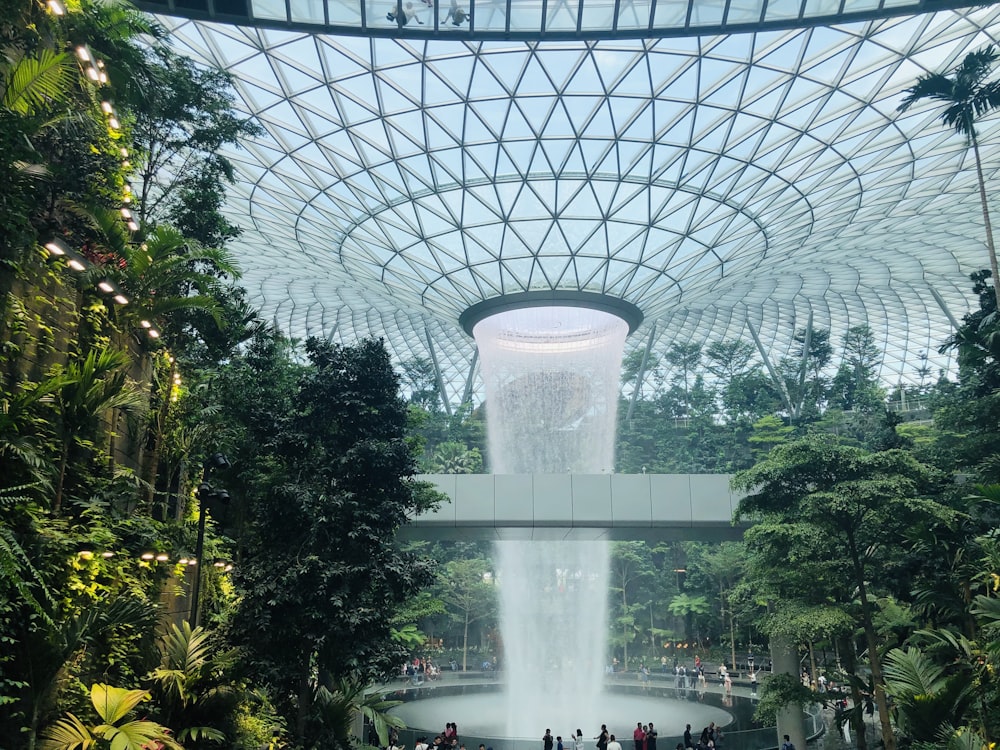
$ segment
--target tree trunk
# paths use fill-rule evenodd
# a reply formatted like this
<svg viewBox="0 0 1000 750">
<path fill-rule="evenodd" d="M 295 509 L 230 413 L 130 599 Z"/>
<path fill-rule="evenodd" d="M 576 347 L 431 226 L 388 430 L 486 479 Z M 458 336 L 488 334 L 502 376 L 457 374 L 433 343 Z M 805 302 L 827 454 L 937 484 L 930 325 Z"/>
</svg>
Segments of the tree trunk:
<svg viewBox="0 0 1000 750">
<path fill-rule="evenodd" d="M 843 662 L 842 668 L 848 675 L 857 676 L 857 651 L 855 638 L 852 634 L 845 639 L 846 650 L 840 651 L 840 640 L 834 640 L 838 650 L 838 667 Z M 854 731 L 858 750 L 868 750 L 863 712 L 857 715 L 857 720 L 848 720 L 850 727 Z M 855 681 L 851 680 L 847 685 L 841 686 L 841 690 L 849 689 L 854 705 L 863 705 L 863 700 L 860 692 L 855 685 Z M 852 711 L 848 716 L 852 717 L 856 714 Z"/>
<path fill-rule="evenodd" d="M 622 575 L 622 600 L 623 626 L 623 662 L 622 667 L 623 671 L 628 671 L 628 625 L 624 622 L 626 614 L 628 610 L 625 581 L 625 577 Z"/>
<path fill-rule="evenodd" d="M 311 689 L 310 691 L 308 668 L 300 679 L 297 711 L 295 731 L 296 745 L 303 746 L 305 736 L 308 717 L 311 706 Z M 201 561 L 198 562 L 200 567 Z"/>
<path fill-rule="evenodd" d="M 152 510 L 155 498 L 157 478 L 166 420 L 168 414 L 175 370 L 175 363 L 171 362 L 166 381 L 162 388 L 162 401 L 157 417 L 157 422 L 155 426 L 154 442 L 147 472 L 148 487 L 147 492 L 147 503 Z"/>
<path fill-rule="evenodd" d="M 463 640 L 463 672 L 465 672 L 467 667 L 468 637 L 469 625 L 470 620 L 469 615 L 469 610 L 467 609 L 465 614 Z"/>
<path fill-rule="evenodd" d="M 987 245 L 989 254 L 991 273 L 997 312 L 1000 313 L 1000 275 L 988 207 L 988 202 L 977 137 L 973 126 L 969 128 L 974 154 L 977 172 L 978 184 L 986 233 Z"/>
<path fill-rule="evenodd" d="M 70 446 L 72 439 L 71 437 L 67 439 L 64 439 L 60 456 L 57 484 L 55 490 L 52 509 L 53 515 L 57 516 L 60 514 L 64 488 L 65 477 L 67 469 Z"/>
<path fill-rule="evenodd" d="M 809 657 L 810 661 L 811 689 L 817 689 L 819 684 L 814 651 L 814 645 L 812 639 L 808 643 Z"/>
<path fill-rule="evenodd" d="M 877 707 L 885 750 L 896 750 L 896 740 L 892 729 L 886 696 L 883 671 L 872 619 L 871 604 L 867 596 L 864 569 L 853 536 L 848 536 L 848 544 L 858 589 L 862 613 L 864 631 L 868 648 L 869 662 L 874 688 L 874 696 Z"/>
</svg>

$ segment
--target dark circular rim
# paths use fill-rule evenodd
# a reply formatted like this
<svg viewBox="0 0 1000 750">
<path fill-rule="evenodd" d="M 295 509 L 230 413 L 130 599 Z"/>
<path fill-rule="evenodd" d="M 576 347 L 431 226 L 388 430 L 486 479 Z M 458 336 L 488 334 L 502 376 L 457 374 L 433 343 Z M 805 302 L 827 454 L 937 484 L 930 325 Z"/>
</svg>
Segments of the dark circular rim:
<svg viewBox="0 0 1000 750">
<path fill-rule="evenodd" d="M 643 323 L 644 316 L 641 310 L 635 305 L 623 299 L 598 293 L 575 290 L 545 290 L 509 294 L 484 300 L 469 307 L 459 317 L 459 325 L 472 338 L 475 325 L 487 318 L 502 312 L 527 308 L 560 306 L 592 309 L 608 313 L 621 319 L 627 323 L 630 335 Z"/>
</svg>

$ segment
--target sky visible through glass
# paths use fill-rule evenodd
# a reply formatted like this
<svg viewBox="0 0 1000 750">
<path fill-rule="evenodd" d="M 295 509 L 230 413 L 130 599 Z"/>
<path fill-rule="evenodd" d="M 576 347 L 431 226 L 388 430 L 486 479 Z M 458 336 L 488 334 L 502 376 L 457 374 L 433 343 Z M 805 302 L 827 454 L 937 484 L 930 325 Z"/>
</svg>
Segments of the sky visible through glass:
<svg viewBox="0 0 1000 750">
<path fill-rule="evenodd" d="M 749 337 L 752 326 L 776 361 L 795 348 L 790 338 L 810 317 L 837 343 L 849 326 L 869 325 L 888 354 L 880 374 L 887 384 L 914 382 L 923 352 L 934 369 L 949 363 L 936 349 L 949 332 L 948 311 L 959 319 L 972 302 L 967 274 L 988 264 L 972 158 L 963 138 L 940 125 L 931 104 L 898 114 L 902 91 L 927 71 L 944 71 L 997 36 L 999 10 L 996 6 L 808 28 L 654 39 L 543 41 L 377 38 L 248 27 L 162 17 L 183 53 L 233 73 L 241 108 L 263 126 L 267 134 L 230 153 L 239 173 L 226 210 L 245 232 L 235 245 L 253 299 L 286 330 L 350 341 L 365 335 L 387 336 L 399 360 L 436 355 L 454 403 L 460 399 L 475 346 L 457 323 L 462 310 L 485 299 L 516 292 L 570 289 L 608 294 L 639 306 L 646 318 L 627 345 L 661 352 L 673 344 Z M 988 184 L 1000 165 L 1000 132 L 992 116 L 980 125 Z"/>
</svg>

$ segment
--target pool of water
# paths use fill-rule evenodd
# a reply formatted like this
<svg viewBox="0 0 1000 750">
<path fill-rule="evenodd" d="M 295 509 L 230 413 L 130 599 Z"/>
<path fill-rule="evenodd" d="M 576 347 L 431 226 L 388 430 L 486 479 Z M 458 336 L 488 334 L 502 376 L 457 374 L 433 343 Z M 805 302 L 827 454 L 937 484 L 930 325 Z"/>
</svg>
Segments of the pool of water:
<svg viewBox="0 0 1000 750">
<path fill-rule="evenodd" d="M 722 696 L 702 691 L 655 688 L 648 691 L 613 686 L 602 694 L 597 715 L 546 713 L 543 726 L 523 726 L 514 719 L 515 733 L 507 732 L 509 713 L 502 685 L 409 688 L 386 697 L 407 701 L 391 711 L 417 733 L 422 731 L 430 737 L 442 731 L 448 722 L 457 723 L 460 737 L 469 745 L 469 738 L 500 738 L 540 742 L 546 728 L 550 728 L 554 736 L 561 735 L 567 747 L 571 747 L 569 739 L 578 727 L 584 732 L 586 750 L 595 750 L 594 736 L 598 734 L 601 724 L 606 724 L 610 732 L 616 735 L 625 750 L 632 750 L 632 734 L 637 722 L 654 724 L 663 738 L 682 734 L 686 724 L 691 724 L 693 733 L 712 722 L 721 727 L 734 727 L 738 724 L 731 709 L 719 705 Z M 658 750 L 672 750 L 673 746 L 658 744 Z"/>
</svg>

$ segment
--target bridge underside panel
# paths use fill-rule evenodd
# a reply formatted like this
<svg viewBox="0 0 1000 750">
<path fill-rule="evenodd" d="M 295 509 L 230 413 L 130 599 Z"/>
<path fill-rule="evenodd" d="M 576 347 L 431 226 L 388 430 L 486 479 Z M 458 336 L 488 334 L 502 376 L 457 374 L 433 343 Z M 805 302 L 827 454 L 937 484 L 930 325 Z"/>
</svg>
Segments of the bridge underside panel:
<svg viewBox="0 0 1000 750">
<path fill-rule="evenodd" d="M 730 523 L 739 497 L 729 489 L 730 475 L 698 475 L 526 474 L 522 475 L 422 475 L 418 479 L 429 482 L 450 499 L 436 510 L 421 515 L 400 531 L 403 539 L 573 540 L 731 540 L 741 538 L 745 527 Z"/>
</svg>

